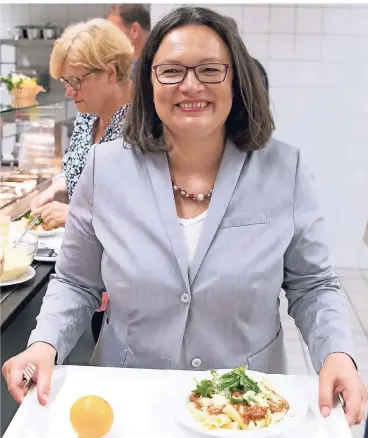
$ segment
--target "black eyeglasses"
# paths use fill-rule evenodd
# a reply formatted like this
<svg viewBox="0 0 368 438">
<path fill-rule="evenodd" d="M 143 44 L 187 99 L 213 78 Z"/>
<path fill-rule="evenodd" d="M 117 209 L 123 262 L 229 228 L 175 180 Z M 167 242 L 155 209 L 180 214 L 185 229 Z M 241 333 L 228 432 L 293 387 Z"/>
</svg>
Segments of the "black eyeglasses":
<svg viewBox="0 0 368 438">
<path fill-rule="evenodd" d="M 83 78 L 94 72 L 99 71 L 98 69 L 94 69 L 90 71 L 81 76 L 77 77 L 72 76 L 68 78 L 65 78 L 61 77 L 60 80 L 62 82 L 69 85 L 75 90 L 80 90 L 81 88 L 81 83 Z"/>
<path fill-rule="evenodd" d="M 202 64 L 190 67 L 178 64 L 163 64 L 152 66 L 158 81 L 162 84 L 178 84 L 184 81 L 189 70 L 193 70 L 197 79 L 202 83 L 211 84 L 215 84 L 223 82 L 225 80 L 228 70 L 231 66 L 230 64 L 212 63 L 205 64 Z"/>
</svg>

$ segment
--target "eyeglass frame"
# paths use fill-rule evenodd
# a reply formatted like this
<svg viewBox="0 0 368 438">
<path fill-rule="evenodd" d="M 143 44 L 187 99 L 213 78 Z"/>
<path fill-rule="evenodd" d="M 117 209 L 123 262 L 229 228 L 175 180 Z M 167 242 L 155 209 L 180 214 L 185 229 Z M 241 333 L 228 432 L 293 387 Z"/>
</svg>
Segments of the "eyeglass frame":
<svg viewBox="0 0 368 438">
<path fill-rule="evenodd" d="M 77 77 L 75 76 L 70 76 L 69 79 L 68 79 L 61 77 L 60 76 L 60 81 L 67 84 L 74 90 L 78 91 L 81 89 L 82 85 L 82 79 L 90 74 L 101 70 L 97 69 L 94 69 L 89 71 L 83 75 Z M 76 88 L 71 85 L 69 81 L 71 77 L 72 78 L 78 80 L 79 88 Z"/>
<path fill-rule="evenodd" d="M 206 84 L 218 84 L 224 82 L 227 76 L 228 69 L 232 67 L 232 65 L 231 64 L 221 63 L 215 63 L 207 62 L 209 63 L 204 63 L 194 66 L 187 66 L 180 64 L 160 64 L 153 66 L 152 65 L 152 69 L 155 73 L 156 78 L 159 83 L 165 85 L 174 85 L 182 83 L 186 78 L 189 70 L 193 70 L 195 76 L 199 82 Z M 225 67 L 225 74 L 223 80 L 215 82 L 208 82 L 200 80 L 195 69 L 199 67 L 204 65 L 221 65 Z M 158 66 L 159 67 L 163 65 L 171 66 L 178 66 L 186 68 L 186 70 L 184 76 L 182 80 L 177 82 L 161 82 L 158 77 L 157 70 Z"/>
</svg>

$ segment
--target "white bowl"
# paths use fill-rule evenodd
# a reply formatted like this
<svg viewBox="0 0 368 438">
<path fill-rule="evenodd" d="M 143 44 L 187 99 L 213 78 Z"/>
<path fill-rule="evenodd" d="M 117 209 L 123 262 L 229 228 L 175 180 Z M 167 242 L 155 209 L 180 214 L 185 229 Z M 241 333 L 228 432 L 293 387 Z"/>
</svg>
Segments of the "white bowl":
<svg viewBox="0 0 368 438">
<path fill-rule="evenodd" d="M 28 232 L 27 235 L 23 237 L 22 241 L 14 249 L 11 245 L 15 243 L 16 239 L 12 239 L 12 244 L 6 247 L 2 248 L 4 259 L 4 268 L 3 272 L 0 276 L 0 284 L 14 281 L 22 275 L 32 263 L 38 247 L 38 237 Z"/>
</svg>

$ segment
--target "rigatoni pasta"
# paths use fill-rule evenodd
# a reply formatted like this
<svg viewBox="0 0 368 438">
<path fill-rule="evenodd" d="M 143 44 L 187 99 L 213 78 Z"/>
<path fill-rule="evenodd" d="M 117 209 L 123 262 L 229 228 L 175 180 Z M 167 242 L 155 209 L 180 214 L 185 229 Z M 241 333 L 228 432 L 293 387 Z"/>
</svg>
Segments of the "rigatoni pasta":
<svg viewBox="0 0 368 438">
<path fill-rule="evenodd" d="M 223 429 L 240 430 L 258 429 L 268 427 L 281 421 L 290 409 L 289 403 L 282 397 L 276 393 L 273 387 L 264 380 L 258 381 L 246 374 L 247 367 L 243 366 L 219 376 L 216 371 L 211 371 L 212 378 L 199 381 L 189 397 L 188 408 L 195 420 L 201 423 L 203 428 L 209 430 Z"/>
</svg>

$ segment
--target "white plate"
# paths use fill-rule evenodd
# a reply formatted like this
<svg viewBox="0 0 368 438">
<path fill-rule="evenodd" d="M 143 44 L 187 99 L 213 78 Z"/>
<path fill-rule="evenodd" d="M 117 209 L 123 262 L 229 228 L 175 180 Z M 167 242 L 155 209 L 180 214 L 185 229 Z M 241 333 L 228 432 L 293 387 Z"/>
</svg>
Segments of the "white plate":
<svg viewBox="0 0 368 438">
<path fill-rule="evenodd" d="M 2 287 L 6 286 L 10 286 L 23 283 L 31 279 L 35 276 L 36 272 L 34 268 L 31 266 L 29 266 L 25 272 L 19 277 L 18 278 L 8 282 L 1 282 L 0 280 L 0 286 Z"/>
<path fill-rule="evenodd" d="M 65 228 L 61 227 L 48 231 L 30 231 L 30 232 L 38 237 L 49 237 L 53 236 L 60 235 L 64 232 Z M 19 235 L 23 232 L 25 231 L 25 226 L 26 226 L 24 221 L 23 219 L 12 222 L 11 226 L 11 230 L 15 235 Z"/>
<path fill-rule="evenodd" d="M 34 260 L 36 261 L 45 262 L 53 262 L 55 263 L 57 259 L 57 257 L 46 257 L 38 256 L 34 256 Z"/>
<path fill-rule="evenodd" d="M 58 228 L 48 231 L 31 231 L 29 232 L 39 237 L 49 237 L 54 236 L 60 234 L 64 232 L 64 228 Z"/>
<path fill-rule="evenodd" d="M 184 392 L 177 394 L 170 402 L 171 406 L 174 406 L 173 412 L 175 412 L 176 421 L 185 427 L 193 431 L 204 435 L 225 438 L 266 438 L 279 436 L 297 427 L 306 418 L 308 407 L 307 396 L 303 394 L 299 387 L 294 386 L 292 381 L 285 376 L 279 375 L 268 376 L 257 372 L 247 371 L 247 375 L 258 377 L 264 376 L 276 387 L 276 392 L 287 400 L 292 410 L 296 414 L 292 418 L 288 413 L 282 421 L 269 427 L 253 430 L 228 430 L 224 429 L 212 430 L 207 430 L 202 428 L 202 423 L 194 420 L 191 413 L 188 409 L 188 401 L 190 393 L 195 387 L 195 383 Z M 210 373 L 207 378 L 211 378 Z"/>
</svg>

